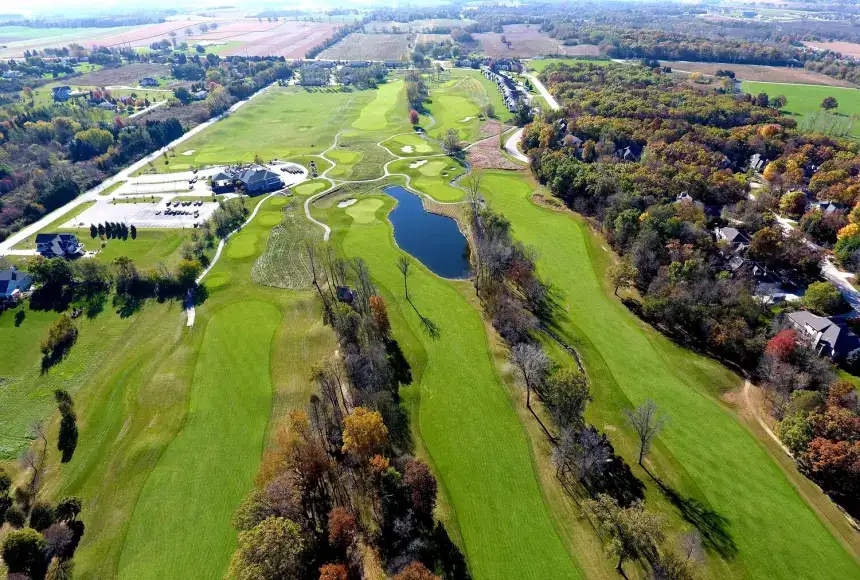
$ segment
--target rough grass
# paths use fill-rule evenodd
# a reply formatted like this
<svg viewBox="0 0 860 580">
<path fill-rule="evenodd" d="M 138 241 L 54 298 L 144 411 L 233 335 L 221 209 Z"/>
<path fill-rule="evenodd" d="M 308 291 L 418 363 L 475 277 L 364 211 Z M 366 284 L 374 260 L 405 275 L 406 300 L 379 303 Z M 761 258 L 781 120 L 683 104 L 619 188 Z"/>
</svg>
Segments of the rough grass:
<svg viewBox="0 0 860 580">
<path fill-rule="evenodd" d="M 711 559 L 713 577 L 738 576 L 777 578 L 847 578 L 858 574 L 858 565 L 804 502 L 752 434 L 739 423 L 734 413 L 722 403 L 719 395 L 738 386 L 741 380 L 716 363 L 676 346 L 638 320 L 610 296 L 602 275 L 610 254 L 590 235 L 584 222 L 534 206 L 527 200 L 532 188 L 515 173 L 487 173 L 483 180 L 484 192 L 492 207 L 510 219 L 517 239 L 538 249 L 540 273 L 556 285 L 565 317 L 559 321 L 561 333 L 583 354 L 595 397 L 589 412 L 591 421 L 610 434 L 614 445 L 635 465 L 633 438 L 620 412 L 622 408 L 652 397 L 671 418 L 649 461 L 649 470 L 680 495 L 673 504 L 665 499 L 648 475 L 637 467 L 634 472 L 649 485 L 649 502 L 663 503 L 701 529 L 711 546 L 711 556 L 737 549 L 735 558 Z"/>
<path fill-rule="evenodd" d="M 329 152 L 326 156 L 336 161 L 336 167 L 329 172 L 327 176 L 338 179 L 355 180 L 363 180 L 379 178 L 383 175 L 383 165 L 394 158 L 387 149 L 378 145 L 379 137 L 374 135 L 369 136 L 362 133 L 348 133 L 339 136 L 338 148 Z"/>
<path fill-rule="evenodd" d="M 819 111 L 822 100 L 829 96 L 836 98 L 839 105 L 833 112 L 837 115 L 846 123 L 852 122 L 850 117 L 860 114 L 860 90 L 848 88 L 756 82 L 742 82 L 742 88 L 744 92 L 755 94 L 763 92 L 773 97 L 784 95 L 787 99 L 785 111 L 797 117 L 798 125 L 803 126 L 805 119 Z M 860 138 L 860 123 L 854 122 L 849 135 L 854 138 Z"/>
<path fill-rule="evenodd" d="M 294 290 L 305 290 L 311 288 L 312 277 L 304 245 L 305 239 L 321 239 L 322 230 L 305 218 L 300 202 L 290 199 L 282 209 L 282 221 L 270 232 L 266 252 L 258 258 L 251 270 L 251 279 L 258 284 Z"/>
<path fill-rule="evenodd" d="M 367 260 L 376 283 L 388 303 L 395 336 L 408 359 L 419 391 L 414 394 L 420 435 L 440 475 L 440 481 L 454 508 L 473 576 L 478 580 L 508 578 L 576 578 L 580 577 L 554 529 L 536 481 L 525 435 L 490 360 L 484 327 L 477 310 L 460 292 L 469 293 L 469 282 L 443 281 L 418 264 L 409 279 L 410 295 L 414 308 L 405 300 L 396 261 L 401 252 L 394 247 L 390 225 L 382 218 L 393 206 L 393 200 L 384 195 L 376 222 L 355 227 L 346 211 L 332 206 L 326 217 L 335 228 L 334 240 L 348 256 L 360 256 Z M 424 332 L 417 311 L 440 327 L 438 340 L 431 338 Z"/>
</svg>

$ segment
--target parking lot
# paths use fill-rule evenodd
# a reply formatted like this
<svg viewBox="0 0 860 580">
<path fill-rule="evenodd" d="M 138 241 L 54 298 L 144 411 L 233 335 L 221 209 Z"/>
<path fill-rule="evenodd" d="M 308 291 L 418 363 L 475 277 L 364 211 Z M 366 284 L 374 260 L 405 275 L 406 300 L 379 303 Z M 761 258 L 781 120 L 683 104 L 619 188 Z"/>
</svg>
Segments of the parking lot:
<svg viewBox="0 0 860 580">
<path fill-rule="evenodd" d="M 107 222 L 117 222 L 141 228 L 191 228 L 209 218 L 218 206 L 218 203 L 209 201 L 193 201 L 178 202 L 171 198 L 167 200 L 161 200 L 156 203 L 120 203 L 114 204 L 106 201 L 97 203 L 83 212 L 68 223 L 63 227 L 87 227 L 91 224 L 97 224 Z"/>
</svg>

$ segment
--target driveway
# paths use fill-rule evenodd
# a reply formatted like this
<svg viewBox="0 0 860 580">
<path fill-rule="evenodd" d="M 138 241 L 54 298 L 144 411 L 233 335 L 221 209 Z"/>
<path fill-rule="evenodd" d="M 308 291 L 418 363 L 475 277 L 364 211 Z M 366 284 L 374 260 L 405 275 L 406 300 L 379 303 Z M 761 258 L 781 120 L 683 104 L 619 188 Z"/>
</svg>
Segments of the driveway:
<svg viewBox="0 0 860 580">
<path fill-rule="evenodd" d="M 547 102 L 551 109 L 558 110 L 561 108 L 557 101 L 549 92 L 539 79 L 535 75 L 529 74 L 523 75 L 530 79 L 533 85 Z"/>
<path fill-rule="evenodd" d="M 512 134 L 505 142 L 504 147 L 507 152 L 513 157 L 522 162 L 529 163 L 529 159 L 517 148 L 524 130 L 523 128 L 520 128 Z"/>
</svg>

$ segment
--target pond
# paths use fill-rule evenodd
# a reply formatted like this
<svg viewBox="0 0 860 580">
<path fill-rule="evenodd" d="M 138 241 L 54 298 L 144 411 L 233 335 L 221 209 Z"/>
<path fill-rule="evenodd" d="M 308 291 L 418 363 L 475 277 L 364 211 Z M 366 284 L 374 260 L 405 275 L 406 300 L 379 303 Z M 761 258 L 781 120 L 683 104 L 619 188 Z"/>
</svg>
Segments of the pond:
<svg viewBox="0 0 860 580">
<path fill-rule="evenodd" d="M 388 216 L 394 228 L 394 237 L 399 247 L 419 260 L 437 275 L 444 278 L 457 279 L 467 278 L 470 274 L 469 249 L 466 239 L 459 229 L 455 220 L 451 218 L 427 212 L 424 208 L 420 197 L 399 186 L 388 186 L 383 191 L 398 201 L 397 205 Z"/>
</svg>

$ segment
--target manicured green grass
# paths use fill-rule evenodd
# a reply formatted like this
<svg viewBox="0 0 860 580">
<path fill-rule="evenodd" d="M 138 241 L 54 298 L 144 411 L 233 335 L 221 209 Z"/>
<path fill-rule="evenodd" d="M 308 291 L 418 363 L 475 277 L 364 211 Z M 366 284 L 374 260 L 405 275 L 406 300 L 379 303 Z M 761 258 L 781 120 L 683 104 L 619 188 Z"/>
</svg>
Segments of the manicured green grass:
<svg viewBox="0 0 860 580">
<path fill-rule="evenodd" d="M 541 72 L 551 65 L 554 64 L 564 64 L 589 63 L 604 66 L 610 64 L 612 61 L 608 59 L 571 58 L 570 58 L 549 58 L 545 59 L 533 59 L 528 61 L 526 66 L 530 70 L 537 72 Z"/>
<path fill-rule="evenodd" d="M 385 218 L 394 201 L 383 195 L 375 219 L 363 224 L 354 223 L 347 210 L 333 207 L 320 216 L 334 226 L 334 240 L 348 256 L 360 256 L 368 262 L 374 281 L 388 303 L 395 335 L 412 367 L 413 376 L 420 389 L 418 393 L 418 429 L 454 509 L 474 579 L 579 578 L 579 574 L 554 529 L 536 481 L 526 437 L 490 360 L 484 326 L 477 309 L 462 295 L 470 293 L 470 283 L 441 280 L 418 263 L 409 279 L 410 296 L 415 309 L 405 300 L 396 261 L 401 252 L 394 247 L 391 229 Z M 416 310 L 436 324 L 440 333 L 436 340 L 425 334 Z"/>
<path fill-rule="evenodd" d="M 124 185 L 127 182 L 123 180 L 115 183 L 105 189 L 98 194 L 101 196 L 108 196 L 115 191 Z"/>
<path fill-rule="evenodd" d="M 390 165 L 389 172 L 407 174 L 411 179 L 410 183 L 412 187 L 429 195 L 436 200 L 445 202 L 462 200 L 465 195 L 463 190 L 449 184 L 451 180 L 465 173 L 465 168 L 456 161 L 446 156 L 436 157 L 399 160 Z M 409 165 L 417 165 L 423 161 L 427 161 L 416 168 Z"/>
<path fill-rule="evenodd" d="M 266 249 L 268 235 L 289 197 L 267 199 L 254 221 L 229 243 L 221 259 L 205 280 L 209 298 L 198 308 L 194 328 L 185 328 L 185 316 L 177 303 L 148 304 L 124 326 L 109 324 L 98 341 L 102 349 L 72 350 L 91 358 L 80 381 L 88 386 L 75 397 L 81 435 L 74 459 L 61 467 L 53 460 L 44 492 L 48 498 L 72 494 L 83 497 L 86 507 L 87 533 L 76 555 L 76 576 L 81 578 L 174 576 L 179 568 L 183 577 L 222 577 L 236 541 L 228 516 L 250 487 L 267 433 L 287 411 L 305 403 L 313 387 L 308 379 L 310 366 L 335 349 L 330 329 L 322 325 L 321 309 L 313 292 L 294 292 L 257 285 L 251 279 L 251 267 Z M 190 542 L 187 534 L 198 536 Z"/>
<path fill-rule="evenodd" d="M 207 325 L 195 368 L 187 417 L 181 430 L 169 446 L 148 478 L 139 498 L 125 539 L 118 578 L 221 577 L 228 563 L 236 541 L 228 528 L 231 514 L 250 487 L 262 450 L 272 395 L 269 362 L 272 339 L 280 318 L 278 308 L 264 301 L 248 300 L 233 303 L 216 312 Z M 153 522 L 170 523 L 159 531 L 153 528 Z"/>
<path fill-rule="evenodd" d="M 35 249 L 35 237 L 41 233 L 55 233 L 69 231 L 72 233 L 79 233 L 72 229 L 60 227 L 73 219 L 94 205 L 96 201 L 87 201 L 80 204 L 62 215 L 34 234 L 23 239 L 14 246 L 14 249 Z"/>
<path fill-rule="evenodd" d="M 591 237 L 585 222 L 535 206 L 527 200 L 532 188 L 516 173 L 486 173 L 482 186 L 490 205 L 510 219 L 517 239 L 538 249 L 540 273 L 557 289 L 564 318 L 559 321 L 561 333 L 584 357 L 596 401 L 589 407 L 589 419 L 608 433 L 614 445 L 633 463 L 634 440 L 619 410 L 651 397 L 671 419 L 656 446 L 648 469 L 688 500 L 684 504 L 688 516 L 724 545 L 730 540 L 737 546 L 737 556 L 722 563 L 713 557 L 710 573 L 715 577 L 741 576 L 757 578 L 849 578 L 857 575 L 860 568 L 787 481 L 784 473 L 719 396 L 739 385 L 740 379 L 715 362 L 678 347 L 630 314 L 618 301 L 611 299 L 602 273 L 611 255 L 598 239 Z M 649 501 L 666 502 L 643 469 L 634 468 L 637 475 L 649 483 Z"/>
<path fill-rule="evenodd" d="M 860 90 L 850 88 L 832 87 L 812 85 L 799 85 L 761 82 L 743 81 L 742 90 L 753 95 L 764 92 L 771 97 L 782 95 L 786 97 L 787 103 L 783 110 L 795 116 L 800 126 L 804 126 L 804 121 L 817 112 L 821 111 L 820 104 L 827 97 L 831 96 L 835 98 L 839 105 L 833 112 L 837 114 L 845 124 L 849 123 L 851 116 L 860 114 Z M 849 134 L 852 138 L 860 138 L 860 124 L 854 123 Z M 820 122 L 817 129 L 823 131 L 826 127 L 826 123 Z"/>
<path fill-rule="evenodd" d="M 402 93 L 404 89 L 404 83 L 400 80 L 380 85 L 373 101 L 363 108 L 358 118 L 352 123 L 352 127 L 364 131 L 381 131 L 389 127 L 390 118 L 395 111 L 395 107 L 401 105 L 399 115 L 401 122 L 396 125 L 400 125 L 405 118 L 403 107 Z"/>
<path fill-rule="evenodd" d="M 313 180 L 298 185 L 292 189 L 294 192 L 302 196 L 311 196 L 324 190 L 330 186 L 329 182 L 322 180 Z"/>
<path fill-rule="evenodd" d="M 350 125 L 375 98 L 375 91 L 337 92 L 309 92 L 302 89 L 274 87 L 230 116 L 184 143 L 185 150 L 195 150 L 195 154 L 182 158 L 186 165 L 201 166 L 225 163 L 251 162 L 258 153 L 265 159 L 281 158 L 321 152 L 332 144 L 337 133 Z M 165 171 L 158 163 L 158 171 Z"/>
<path fill-rule="evenodd" d="M 475 141 L 481 126 L 487 120 L 481 119 L 482 109 L 486 104 L 493 104 L 496 116 L 503 122 L 509 120 L 512 116 L 504 106 L 501 95 L 495 85 L 483 77 L 479 71 L 468 69 L 453 69 L 450 78 L 441 82 L 429 82 L 431 89 L 430 99 L 426 107 L 436 123 L 427 129 L 431 137 L 441 139 L 449 129 L 456 129 L 462 140 Z"/>
<path fill-rule="evenodd" d="M 436 142 L 423 139 L 418 135 L 414 133 L 396 135 L 382 143 L 389 151 L 399 156 L 415 156 L 441 152 L 441 149 Z"/>
</svg>

